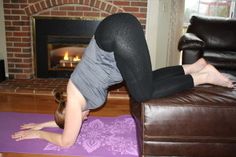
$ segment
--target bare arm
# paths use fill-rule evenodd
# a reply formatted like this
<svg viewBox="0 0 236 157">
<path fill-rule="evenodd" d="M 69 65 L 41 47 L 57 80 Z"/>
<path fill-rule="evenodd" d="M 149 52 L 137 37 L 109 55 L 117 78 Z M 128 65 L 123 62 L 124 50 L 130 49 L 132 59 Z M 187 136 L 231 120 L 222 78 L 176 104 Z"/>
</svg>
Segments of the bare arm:
<svg viewBox="0 0 236 157">
<path fill-rule="evenodd" d="M 86 102 L 84 98 L 74 85 L 69 81 L 68 87 L 67 90 L 67 102 L 65 118 L 65 125 L 62 137 L 61 138 L 62 141 L 65 146 L 70 146 L 74 144 L 79 133 L 82 123 L 82 110 Z"/>
<path fill-rule="evenodd" d="M 58 127 L 56 123 L 54 122 L 56 121 L 47 121 L 49 122 L 37 123 L 32 123 L 24 124 L 21 126 L 21 130 L 29 129 L 34 130 L 40 130 L 44 128 L 50 127 L 54 127 L 52 128 L 57 127 Z"/>
<path fill-rule="evenodd" d="M 64 147 L 68 147 L 72 146 L 75 142 L 80 130 L 82 123 L 82 110 L 86 103 L 85 99 L 72 83 L 72 82 L 69 81 L 67 88 L 67 102 L 65 116 L 65 125 L 63 133 L 61 134 L 49 132 L 38 130 L 31 130 L 21 131 L 12 136 L 17 140 L 17 141 L 27 139 L 31 139 L 38 138 L 43 139 L 54 144 Z M 47 123 L 50 124 L 52 123 Z"/>
</svg>

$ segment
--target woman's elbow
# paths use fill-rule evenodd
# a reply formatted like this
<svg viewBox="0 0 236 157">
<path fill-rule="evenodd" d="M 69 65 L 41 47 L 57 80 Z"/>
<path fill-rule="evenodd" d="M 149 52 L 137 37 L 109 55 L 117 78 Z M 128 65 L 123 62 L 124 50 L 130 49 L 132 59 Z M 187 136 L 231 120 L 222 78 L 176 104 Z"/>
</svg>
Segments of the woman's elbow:
<svg viewBox="0 0 236 157">
<path fill-rule="evenodd" d="M 75 141 L 63 140 L 62 140 L 60 144 L 61 148 L 62 147 L 68 148 L 74 145 L 75 143 Z"/>
</svg>

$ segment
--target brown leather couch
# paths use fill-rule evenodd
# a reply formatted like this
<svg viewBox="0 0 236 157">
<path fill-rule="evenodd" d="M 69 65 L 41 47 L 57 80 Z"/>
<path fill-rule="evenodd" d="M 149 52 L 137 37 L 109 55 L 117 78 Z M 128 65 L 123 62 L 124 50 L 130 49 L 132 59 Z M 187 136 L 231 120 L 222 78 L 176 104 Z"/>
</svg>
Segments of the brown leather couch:
<svg viewBox="0 0 236 157">
<path fill-rule="evenodd" d="M 209 85 L 202 85 L 186 91 L 164 98 L 151 100 L 146 102 L 138 103 L 131 101 L 131 110 L 137 124 L 140 153 L 140 156 L 183 156 L 206 157 L 236 157 L 236 89 L 231 89 Z M 236 77 L 231 76 L 232 80 L 236 81 Z"/>
<path fill-rule="evenodd" d="M 131 112 L 135 120 L 137 128 L 137 135 L 139 140 L 140 156 L 181 156 L 204 157 L 236 157 L 236 89 L 230 89 L 222 87 L 210 85 L 202 85 L 174 95 L 159 99 L 155 99 L 140 103 L 135 102 L 131 98 Z M 191 20 L 186 34 L 181 37 L 179 44 L 179 50 L 183 50 L 183 64 L 192 63 L 202 57 L 222 71 L 230 73 L 230 78 L 236 82 L 236 21 L 234 20 L 193 16 Z"/>
<path fill-rule="evenodd" d="M 182 59 L 182 63 L 185 64 L 196 62 L 195 61 L 200 58 L 203 57 L 210 63 L 217 67 L 219 70 L 236 75 L 236 19 L 220 18 L 214 17 L 192 16 L 190 20 L 190 24 L 187 29 L 187 31 L 181 38 L 179 42 L 178 49 L 183 51 Z"/>
</svg>

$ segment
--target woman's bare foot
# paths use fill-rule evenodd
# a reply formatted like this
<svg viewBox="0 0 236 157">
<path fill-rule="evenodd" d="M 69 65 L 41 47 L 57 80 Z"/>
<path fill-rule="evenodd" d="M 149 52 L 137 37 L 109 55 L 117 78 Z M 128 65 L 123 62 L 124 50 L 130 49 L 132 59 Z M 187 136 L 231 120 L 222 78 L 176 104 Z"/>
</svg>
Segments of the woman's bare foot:
<svg viewBox="0 0 236 157">
<path fill-rule="evenodd" d="M 200 59 L 195 62 L 196 63 L 184 65 L 183 64 L 183 68 L 185 72 L 185 74 L 191 74 L 196 73 L 200 71 L 208 64 L 204 58 L 200 58 Z"/>
<path fill-rule="evenodd" d="M 213 66 L 209 64 L 208 64 L 200 71 L 199 72 L 192 75 L 194 80 L 194 83 L 195 85 L 204 84 L 206 83 L 216 85 L 225 87 L 232 88 L 234 87 L 233 82 L 222 74 Z"/>
</svg>

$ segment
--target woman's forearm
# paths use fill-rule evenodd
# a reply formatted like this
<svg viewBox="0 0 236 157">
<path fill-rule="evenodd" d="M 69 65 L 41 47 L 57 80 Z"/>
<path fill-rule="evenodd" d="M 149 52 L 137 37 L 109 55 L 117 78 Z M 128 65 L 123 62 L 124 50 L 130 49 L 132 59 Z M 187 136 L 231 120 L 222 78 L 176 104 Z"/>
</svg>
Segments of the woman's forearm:
<svg viewBox="0 0 236 157">
<path fill-rule="evenodd" d="M 56 121 L 49 121 L 47 122 L 46 122 L 39 124 L 43 127 L 41 128 L 52 127 L 58 127 L 56 123 L 54 122 Z"/>
<path fill-rule="evenodd" d="M 73 145 L 75 143 L 68 142 L 64 140 L 63 141 L 62 134 L 56 133 L 51 132 L 43 131 L 40 130 L 39 133 L 39 138 L 42 139 L 43 139 L 49 142 L 62 147 L 69 147 Z"/>
<path fill-rule="evenodd" d="M 54 122 L 56 121 L 47 121 L 49 122 L 37 123 L 32 123 L 24 124 L 21 126 L 21 130 L 31 129 L 32 130 L 40 130 L 47 127 L 58 127 L 56 123 Z"/>
<path fill-rule="evenodd" d="M 64 131 L 62 134 L 51 132 L 41 130 L 29 129 L 27 130 L 25 130 L 17 132 L 12 135 L 12 138 L 16 140 L 17 141 L 25 140 L 30 139 L 42 139 L 59 146 L 64 147 L 68 147 L 72 146 L 75 142 L 76 141 L 76 137 L 71 136 L 71 134 L 69 134 L 65 135 Z"/>
</svg>

